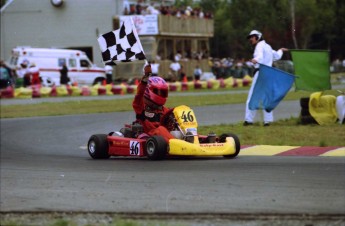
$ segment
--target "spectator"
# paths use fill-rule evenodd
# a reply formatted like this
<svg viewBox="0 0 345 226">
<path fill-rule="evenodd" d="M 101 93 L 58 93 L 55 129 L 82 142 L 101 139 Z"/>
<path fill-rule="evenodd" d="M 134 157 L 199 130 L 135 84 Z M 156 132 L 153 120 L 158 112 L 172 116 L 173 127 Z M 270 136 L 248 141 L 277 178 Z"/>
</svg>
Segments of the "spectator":
<svg viewBox="0 0 345 226">
<path fill-rule="evenodd" d="M 136 15 L 136 5 L 132 4 L 131 3 L 129 11 L 129 15 Z"/>
<path fill-rule="evenodd" d="M 158 76 L 159 74 L 159 68 L 160 64 L 156 63 L 154 60 L 149 64 L 151 65 L 152 73 L 153 76 Z"/>
<path fill-rule="evenodd" d="M 211 68 L 214 66 L 213 59 L 212 57 L 208 57 L 208 66 Z"/>
<path fill-rule="evenodd" d="M 177 9 L 174 5 L 169 6 L 169 5 L 165 6 L 161 4 L 158 8 L 153 6 L 156 4 L 151 1 L 150 5 L 144 2 L 146 1 L 138 0 L 136 4 L 130 4 L 129 5 L 128 0 L 124 0 L 123 7 L 123 14 L 126 15 L 143 15 L 150 14 L 159 15 L 157 14 L 176 16 L 177 18 L 186 19 L 191 17 L 194 18 L 213 18 L 213 17 L 212 13 L 208 12 L 204 13 L 203 9 L 202 9 L 198 7 L 193 9 L 193 8 L 189 6 L 185 7 L 186 6 L 181 6 Z"/>
<path fill-rule="evenodd" d="M 247 75 L 253 76 L 254 68 L 254 64 L 249 60 L 248 59 L 245 63 L 245 67 L 247 68 Z"/>
<path fill-rule="evenodd" d="M 0 62 L 0 67 L 2 67 L 7 71 L 10 81 L 10 85 L 13 86 L 14 86 L 14 85 L 16 81 L 15 75 L 15 71 L 11 68 L 2 60 Z"/>
<path fill-rule="evenodd" d="M 252 30 L 247 37 L 251 44 L 255 47 L 253 57 L 254 58 L 250 61 L 255 65 L 254 76 L 248 95 L 246 103 L 245 117 L 244 126 L 252 125 L 255 117 L 256 111 L 249 109 L 249 102 L 251 98 L 252 94 L 259 72 L 259 64 L 263 64 L 271 67 L 274 61 L 278 60 L 283 56 L 283 51 L 289 51 L 285 48 L 282 48 L 277 51 L 273 50 L 270 45 L 266 43 L 262 36 L 262 33 L 256 30 Z M 272 121 L 273 123 L 273 112 L 268 112 L 263 109 L 264 119 L 264 126 L 269 126 Z"/>
<path fill-rule="evenodd" d="M 128 2 L 128 0 L 124 0 L 123 3 L 123 5 L 124 15 L 128 15 L 130 10 L 130 6 Z"/>
<path fill-rule="evenodd" d="M 180 50 L 178 50 L 174 57 L 174 60 L 178 62 L 182 59 L 182 55 Z"/>
<path fill-rule="evenodd" d="M 29 61 L 27 60 L 23 60 L 22 64 L 21 62 L 19 69 L 18 67 L 16 71 L 17 76 L 16 83 L 16 87 L 20 87 L 22 86 L 26 87 L 30 85 L 31 75 L 28 67 L 29 63 Z"/>
<path fill-rule="evenodd" d="M 62 67 L 60 71 L 60 85 L 66 85 L 70 82 L 70 78 L 68 76 L 68 69 L 66 65 L 66 63 L 63 63 Z"/>
<path fill-rule="evenodd" d="M 147 12 L 147 14 L 151 14 L 156 15 L 160 14 L 160 11 L 158 10 L 154 7 L 154 3 L 150 3 L 152 4 L 148 6 L 146 10 Z"/>
<path fill-rule="evenodd" d="M 162 6 L 161 4 L 160 9 L 160 11 L 162 15 L 169 15 L 170 13 L 168 7 L 169 6 Z"/>
<path fill-rule="evenodd" d="M 198 14 L 199 18 L 203 19 L 205 16 L 204 17 L 204 13 L 201 8 Z"/>
<path fill-rule="evenodd" d="M 243 78 L 245 74 L 243 70 L 243 65 L 244 67 L 243 60 L 241 59 L 237 59 L 235 64 L 234 67 L 234 77 L 237 78 Z"/>
<path fill-rule="evenodd" d="M 180 10 L 177 10 L 175 15 L 177 15 L 175 16 L 179 19 L 182 18 L 182 15 Z"/>
<path fill-rule="evenodd" d="M 175 82 L 177 80 L 181 67 L 180 63 L 175 60 L 170 64 L 170 81 Z"/>
<path fill-rule="evenodd" d="M 193 11 L 191 7 L 189 6 L 188 5 L 184 13 L 186 17 L 190 17 L 192 15 L 192 11 Z"/>
<path fill-rule="evenodd" d="M 220 59 L 216 58 L 214 59 L 213 60 L 213 65 L 212 70 L 213 74 L 215 74 L 217 79 L 218 79 L 222 78 L 221 71 L 221 64 Z"/>
<path fill-rule="evenodd" d="M 213 14 L 210 12 L 205 12 L 204 17 L 204 18 L 208 19 L 212 19 L 213 18 Z"/>
<path fill-rule="evenodd" d="M 342 63 L 338 57 L 337 59 L 332 62 L 333 72 L 340 72 L 342 67 Z"/>
<path fill-rule="evenodd" d="M 39 69 L 34 62 L 32 62 L 29 69 L 30 72 L 32 77 L 31 80 L 31 84 L 34 85 L 40 85 L 41 83 L 39 71 Z"/>
<path fill-rule="evenodd" d="M 142 13 L 142 8 L 143 8 L 141 4 L 141 1 L 138 1 L 135 7 L 136 13 L 137 15 L 141 15 Z"/>
<path fill-rule="evenodd" d="M 340 91 L 338 90 L 340 93 L 340 95 L 336 97 L 336 110 L 339 124 L 344 124 L 345 122 L 345 92 Z"/>
<path fill-rule="evenodd" d="M 194 80 L 196 81 L 200 80 L 200 76 L 202 75 L 202 70 L 199 65 L 196 65 L 195 69 L 194 70 Z"/>
<path fill-rule="evenodd" d="M 155 58 L 155 59 L 159 61 L 162 60 L 161 54 L 157 54 Z"/>
<path fill-rule="evenodd" d="M 181 82 L 187 82 L 188 81 L 187 78 L 186 73 L 184 71 L 183 65 L 181 65 L 181 67 L 179 71 L 179 78 Z"/>
<path fill-rule="evenodd" d="M 106 82 L 107 84 L 111 84 L 112 83 L 113 71 L 113 67 L 109 65 L 106 65 L 105 68 L 106 78 Z"/>
<path fill-rule="evenodd" d="M 231 60 L 227 58 L 223 58 L 220 63 L 221 63 L 220 72 L 220 77 L 222 78 L 226 78 L 230 76 L 231 76 L 231 70 L 233 65 L 233 61 L 231 61 Z"/>
</svg>

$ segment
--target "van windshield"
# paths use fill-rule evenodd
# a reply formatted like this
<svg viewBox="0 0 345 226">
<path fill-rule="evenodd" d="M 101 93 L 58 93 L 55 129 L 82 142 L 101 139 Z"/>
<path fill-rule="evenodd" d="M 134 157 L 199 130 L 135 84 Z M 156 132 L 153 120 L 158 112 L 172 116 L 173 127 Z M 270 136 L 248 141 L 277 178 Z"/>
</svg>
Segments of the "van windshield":
<svg viewBox="0 0 345 226">
<path fill-rule="evenodd" d="M 83 67 L 91 67 L 91 66 L 90 62 L 84 59 L 80 60 L 80 66 Z"/>
</svg>

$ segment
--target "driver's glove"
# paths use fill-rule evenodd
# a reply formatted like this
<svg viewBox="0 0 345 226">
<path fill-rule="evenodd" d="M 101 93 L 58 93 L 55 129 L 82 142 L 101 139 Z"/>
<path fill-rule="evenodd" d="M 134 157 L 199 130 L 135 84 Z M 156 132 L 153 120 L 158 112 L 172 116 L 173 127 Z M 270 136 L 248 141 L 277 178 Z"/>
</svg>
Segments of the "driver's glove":
<svg viewBox="0 0 345 226">
<path fill-rule="evenodd" d="M 144 74 L 141 80 L 143 82 L 147 83 L 148 79 L 152 74 L 151 66 L 152 65 L 148 64 L 144 67 Z"/>
</svg>

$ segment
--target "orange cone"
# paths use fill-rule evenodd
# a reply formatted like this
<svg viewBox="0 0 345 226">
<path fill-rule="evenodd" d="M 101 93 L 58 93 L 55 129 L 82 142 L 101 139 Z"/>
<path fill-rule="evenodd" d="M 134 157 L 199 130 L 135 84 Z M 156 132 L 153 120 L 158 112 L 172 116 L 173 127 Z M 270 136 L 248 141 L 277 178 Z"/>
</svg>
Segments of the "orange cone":
<svg viewBox="0 0 345 226">
<path fill-rule="evenodd" d="M 184 76 L 183 78 L 183 82 L 188 82 L 187 76 Z"/>
</svg>

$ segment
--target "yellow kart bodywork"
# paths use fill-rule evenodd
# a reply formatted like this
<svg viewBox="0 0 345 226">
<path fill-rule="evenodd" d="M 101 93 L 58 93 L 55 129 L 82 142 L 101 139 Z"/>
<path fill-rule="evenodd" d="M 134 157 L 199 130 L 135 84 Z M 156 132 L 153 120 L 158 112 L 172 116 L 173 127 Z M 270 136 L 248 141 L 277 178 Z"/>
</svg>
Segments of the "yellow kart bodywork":
<svg viewBox="0 0 345 226">
<path fill-rule="evenodd" d="M 169 141 L 167 153 L 170 155 L 179 156 L 222 156 L 231 158 L 236 156 L 240 150 L 238 150 L 240 144 L 238 138 L 233 134 L 226 134 L 222 135 L 222 138 L 216 138 L 216 135 L 211 133 L 213 136 L 208 135 L 206 140 L 204 136 L 199 136 L 197 129 L 198 125 L 194 111 L 189 107 L 184 105 L 180 105 L 182 106 L 175 107 L 173 111 L 175 121 L 178 126 L 177 133 L 181 132 L 182 136 L 176 136 L 175 135 L 176 139 L 170 139 Z"/>
<path fill-rule="evenodd" d="M 227 137 L 225 142 L 223 143 L 210 143 L 200 144 L 196 135 L 194 138 L 194 143 L 190 143 L 186 141 L 177 139 L 170 139 L 169 142 L 169 146 L 168 153 L 169 155 L 190 156 L 216 156 L 231 155 L 235 154 L 236 150 L 236 146 L 235 141 L 232 137 Z"/>
</svg>

